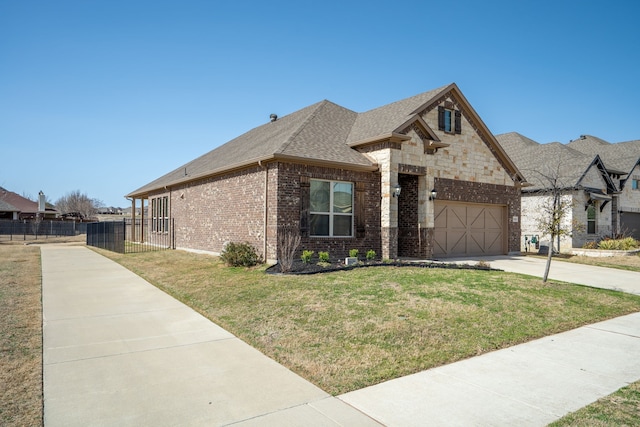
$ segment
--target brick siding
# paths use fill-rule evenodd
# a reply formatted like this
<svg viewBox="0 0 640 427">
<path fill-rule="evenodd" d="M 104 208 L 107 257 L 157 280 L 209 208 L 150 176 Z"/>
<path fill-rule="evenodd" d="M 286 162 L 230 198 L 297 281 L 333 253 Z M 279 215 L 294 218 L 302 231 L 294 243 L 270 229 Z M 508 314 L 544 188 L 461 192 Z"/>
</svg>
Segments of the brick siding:
<svg viewBox="0 0 640 427">
<path fill-rule="evenodd" d="M 261 167 L 257 166 L 215 177 L 206 178 L 177 186 L 168 191 L 162 191 L 151 194 L 149 198 L 169 196 L 170 215 L 175 221 L 175 248 L 220 253 L 227 242 L 249 242 L 264 258 L 272 260 L 277 258 L 277 232 L 284 227 L 292 227 L 299 232 L 301 211 L 300 198 L 300 182 L 302 177 L 358 183 L 364 193 L 364 236 L 343 238 L 303 237 L 298 252 L 303 250 L 328 251 L 334 260 L 348 255 L 350 249 L 358 249 L 362 255 L 371 248 L 381 255 L 380 228 L 380 174 L 373 172 L 358 172 L 339 169 L 284 163 L 270 163 Z M 266 258 L 265 249 L 265 184 L 267 189 L 267 223 Z"/>
</svg>

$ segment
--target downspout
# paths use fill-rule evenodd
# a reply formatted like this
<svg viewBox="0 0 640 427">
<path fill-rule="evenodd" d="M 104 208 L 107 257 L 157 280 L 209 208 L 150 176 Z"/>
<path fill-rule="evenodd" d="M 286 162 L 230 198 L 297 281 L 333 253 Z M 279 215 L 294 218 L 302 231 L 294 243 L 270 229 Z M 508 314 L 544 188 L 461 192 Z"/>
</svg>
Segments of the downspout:
<svg viewBox="0 0 640 427">
<path fill-rule="evenodd" d="M 259 166 L 264 169 L 265 173 L 264 188 L 264 195 L 263 232 L 263 251 L 264 261 L 267 262 L 267 244 L 268 214 L 268 167 L 265 165 L 263 165 L 261 159 L 257 162 Z"/>
</svg>

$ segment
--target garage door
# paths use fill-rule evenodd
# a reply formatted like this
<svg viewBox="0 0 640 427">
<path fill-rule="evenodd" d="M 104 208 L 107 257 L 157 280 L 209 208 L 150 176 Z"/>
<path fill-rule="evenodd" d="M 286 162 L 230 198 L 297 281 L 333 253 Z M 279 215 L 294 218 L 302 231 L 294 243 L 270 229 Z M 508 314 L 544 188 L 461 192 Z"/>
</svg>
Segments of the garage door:
<svg viewBox="0 0 640 427">
<path fill-rule="evenodd" d="M 505 213 L 506 207 L 497 205 L 473 204 L 435 201 L 434 257 L 448 257 L 478 255 L 497 255 L 505 253 Z"/>
<path fill-rule="evenodd" d="M 620 215 L 621 227 L 621 231 L 626 235 L 628 235 L 637 239 L 640 239 L 640 213 L 624 212 Z"/>
</svg>

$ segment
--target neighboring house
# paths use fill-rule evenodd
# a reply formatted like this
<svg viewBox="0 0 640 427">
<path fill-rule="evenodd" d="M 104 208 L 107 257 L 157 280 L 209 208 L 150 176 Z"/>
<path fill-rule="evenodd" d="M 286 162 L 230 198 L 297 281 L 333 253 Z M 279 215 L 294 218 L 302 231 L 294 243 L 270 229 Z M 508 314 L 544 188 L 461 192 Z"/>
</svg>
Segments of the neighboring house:
<svg viewBox="0 0 640 427">
<path fill-rule="evenodd" d="M 612 205 L 612 225 L 615 235 L 631 236 L 640 240 L 640 140 L 615 143 L 611 143 L 590 135 L 581 135 L 579 138 L 569 143 L 568 146 L 583 153 L 591 155 L 599 155 L 603 161 L 609 174 L 616 184 L 619 193 L 614 197 Z"/>
<path fill-rule="evenodd" d="M 292 232 L 302 237 L 299 250 L 329 251 L 332 258 L 344 257 L 350 249 L 359 249 L 361 254 L 373 248 L 382 258 L 410 257 L 421 258 L 520 252 L 520 188 L 524 178 L 455 83 L 363 113 L 357 113 L 325 100 L 280 118 L 272 114 L 271 121 L 248 132 L 128 194 L 133 206 L 150 206 L 151 234 L 174 233 L 176 248 L 220 253 L 227 242 L 249 241 L 266 259 L 275 260 L 284 235 Z"/>
<path fill-rule="evenodd" d="M 632 161 L 620 162 L 607 154 L 603 149 L 590 151 L 584 145 L 581 150 L 575 142 L 565 145 L 557 142 L 541 144 L 515 132 L 495 136 L 524 175 L 529 186 L 522 188 L 522 247 L 524 251 L 532 237 L 545 238 L 540 228 L 539 221 L 549 200 L 549 181 L 543 176 L 555 173 L 565 201 L 571 205 L 570 211 L 564 218 L 563 228 L 573 229 L 572 235 L 559 238 L 560 251 L 566 251 L 572 248 L 582 247 L 585 243 L 619 235 L 621 229 L 626 228 L 619 220 L 625 216 L 620 214 L 620 208 L 631 209 L 631 205 L 637 206 L 635 212 L 640 212 L 640 192 L 636 193 L 624 189 L 625 179 L 634 169 L 640 154 L 639 150 Z M 582 141 L 593 142 L 589 138 L 583 136 Z M 534 245 L 529 245 L 529 250 L 535 250 Z M 559 242 L 554 242 L 557 249 Z M 611 160 L 604 160 L 605 156 Z"/>
<path fill-rule="evenodd" d="M 44 194 L 40 191 L 40 203 L 32 201 L 15 193 L 0 187 L 0 219 L 5 219 L 18 220 L 39 218 L 42 219 L 52 219 L 57 218 L 58 212 L 54 209 L 46 208 L 44 201 Z"/>
</svg>

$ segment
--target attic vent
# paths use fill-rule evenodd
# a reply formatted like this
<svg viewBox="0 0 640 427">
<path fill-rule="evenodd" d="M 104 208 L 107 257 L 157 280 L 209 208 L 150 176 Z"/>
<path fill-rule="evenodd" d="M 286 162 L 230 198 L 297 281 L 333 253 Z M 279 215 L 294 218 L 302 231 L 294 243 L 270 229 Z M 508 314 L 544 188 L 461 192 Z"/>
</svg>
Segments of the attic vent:
<svg viewBox="0 0 640 427">
<path fill-rule="evenodd" d="M 270 116 L 270 120 L 271 122 L 275 122 L 278 118 L 277 114 L 271 114 Z"/>
</svg>

